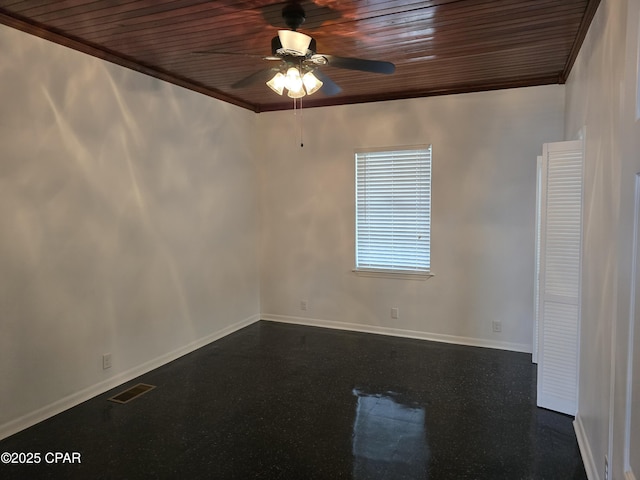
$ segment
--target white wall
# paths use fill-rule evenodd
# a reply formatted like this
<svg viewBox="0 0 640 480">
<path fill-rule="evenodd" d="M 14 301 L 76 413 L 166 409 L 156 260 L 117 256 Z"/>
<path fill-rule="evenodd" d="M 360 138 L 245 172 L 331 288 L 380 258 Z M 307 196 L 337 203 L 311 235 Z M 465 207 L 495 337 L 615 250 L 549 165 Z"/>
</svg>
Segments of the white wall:
<svg viewBox="0 0 640 480">
<path fill-rule="evenodd" d="M 610 478 L 623 479 L 624 416 L 625 410 L 632 252 L 634 188 L 635 173 L 640 171 L 640 129 L 635 119 L 639 13 L 640 4 L 638 0 L 611 1 L 603 0 L 594 19 L 567 84 L 566 130 L 569 140 L 586 124 L 583 284 L 579 401 L 576 428 L 585 463 L 590 479 L 604 479 L 604 456 L 609 456 Z"/>
<path fill-rule="evenodd" d="M 192 349 L 258 317 L 259 307 L 255 181 L 255 145 L 252 135 L 258 118 L 252 113 L 111 64 L 0 25 L 0 231 L 0 438 Z M 102 371 L 102 353 L 112 352 L 113 368 Z"/>
<path fill-rule="evenodd" d="M 564 86 L 550 86 L 347 106 L 309 109 L 303 111 L 304 149 L 299 146 L 299 127 L 292 111 L 259 114 L 261 133 L 259 167 L 261 218 L 261 307 L 264 318 L 396 333 L 530 351 L 532 338 L 536 161 L 544 143 L 563 139 Z M 432 267 L 435 277 L 424 281 L 361 277 L 354 274 L 354 148 L 387 147 L 433 143 L 432 224 Z M 492 333 L 492 320 L 502 321 L 502 333 Z M 390 308 L 400 307 L 400 319 L 391 321 Z M 309 302 L 306 312 L 299 308 L 303 298 Z"/>
<path fill-rule="evenodd" d="M 591 479 L 604 475 L 604 457 L 608 452 L 609 388 L 612 320 L 615 315 L 615 273 L 617 258 L 616 242 L 612 233 L 617 228 L 618 214 L 619 173 L 618 128 L 620 65 L 621 54 L 615 50 L 624 34 L 618 23 L 610 17 L 620 15 L 616 2 L 605 2 L 601 4 L 567 83 L 566 134 L 568 139 L 576 138 L 579 130 L 586 125 L 583 226 L 583 249 L 580 359 L 579 398 L 576 426 L 583 448 L 583 457 Z"/>
<path fill-rule="evenodd" d="M 620 209 L 617 236 L 619 256 L 617 268 L 617 309 L 613 332 L 613 343 L 612 408 L 610 422 L 610 455 L 613 459 L 614 474 L 621 477 L 621 472 L 624 468 L 625 433 L 627 408 L 633 408 L 634 424 L 630 429 L 635 428 L 634 438 L 636 443 L 628 444 L 630 460 L 635 467 L 634 472 L 636 479 L 640 479 L 640 446 L 638 442 L 640 431 L 637 426 L 640 418 L 640 381 L 640 341 L 640 300 L 638 290 L 640 278 L 636 269 L 636 289 L 633 293 L 631 278 L 633 268 L 638 269 L 638 262 L 632 266 L 634 216 L 634 181 L 640 170 L 640 86 L 639 69 L 640 47 L 640 0 L 630 0 L 627 4 L 627 11 L 616 20 L 626 21 L 626 43 L 622 49 L 624 53 L 624 73 L 621 85 L 620 152 L 621 163 L 620 174 Z M 627 382 L 632 376 L 635 380 L 633 387 L 633 400 L 627 405 Z M 630 310 L 631 295 L 635 295 L 635 316 Z M 630 327 L 633 316 L 635 324 L 635 335 L 631 337 Z M 628 355 L 633 359 L 633 369 L 629 368 Z M 630 341 L 633 345 L 633 351 L 629 352 Z"/>
</svg>

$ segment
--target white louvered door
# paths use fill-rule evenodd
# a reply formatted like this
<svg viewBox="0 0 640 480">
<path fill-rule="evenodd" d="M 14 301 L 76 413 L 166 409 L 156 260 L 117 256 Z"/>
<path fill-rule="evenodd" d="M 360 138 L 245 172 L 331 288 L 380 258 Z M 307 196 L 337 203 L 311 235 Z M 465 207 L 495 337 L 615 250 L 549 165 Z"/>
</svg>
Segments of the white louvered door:
<svg viewBox="0 0 640 480">
<path fill-rule="evenodd" d="M 537 402 L 538 406 L 572 415 L 577 413 L 578 346 L 580 311 L 580 293 L 582 230 L 583 155 L 581 141 L 546 143 L 543 148 L 540 194 L 540 245 L 538 297 L 538 371 Z"/>
</svg>

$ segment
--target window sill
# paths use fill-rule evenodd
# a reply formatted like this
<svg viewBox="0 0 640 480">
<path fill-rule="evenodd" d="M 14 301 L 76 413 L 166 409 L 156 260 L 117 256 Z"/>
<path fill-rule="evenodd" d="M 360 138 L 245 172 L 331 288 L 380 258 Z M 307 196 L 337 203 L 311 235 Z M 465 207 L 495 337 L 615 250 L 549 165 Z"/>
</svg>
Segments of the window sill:
<svg viewBox="0 0 640 480">
<path fill-rule="evenodd" d="M 419 280 L 426 280 L 434 276 L 434 274 L 430 272 L 421 272 L 403 271 L 387 270 L 365 269 L 353 269 L 352 272 L 359 276 L 400 279 Z"/>
</svg>

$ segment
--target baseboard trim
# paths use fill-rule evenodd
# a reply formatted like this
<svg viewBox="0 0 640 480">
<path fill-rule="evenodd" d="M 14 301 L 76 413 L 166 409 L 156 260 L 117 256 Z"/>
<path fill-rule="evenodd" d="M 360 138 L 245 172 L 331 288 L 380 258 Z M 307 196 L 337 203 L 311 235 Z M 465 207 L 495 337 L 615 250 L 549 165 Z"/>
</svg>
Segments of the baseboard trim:
<svg viewBox="0 0 640 480">
<path fill-rule="evenodd" d="M 8 437 L 94 397 L 181 357 L 260 320 L 260 315 L 253 315 L 192 342 L 186 345 L 105 380 L 68 396 L 0 426 L 0 440 Z"/>
<path fill-rule="evenodd" d="M 524 344 L 496 341 L 466 337 L 431 333 L 371 325 L 348 323 L 302 317 L 287 316 L 270 314 L 261 314 L 261 320 L 276 322 L 352 331 L 409 338 L 461 345 L 496 349 L 512 351 L 524 353 L 531 353 L 531 346 Z"/>
<path fill-rule="evenodd" d="M 585 469 L 588 480 L 601 480 L 590 446 L 580 415 L 578 412 L 573 423 L 576 436 L 579 448 Z"/>
</svg>

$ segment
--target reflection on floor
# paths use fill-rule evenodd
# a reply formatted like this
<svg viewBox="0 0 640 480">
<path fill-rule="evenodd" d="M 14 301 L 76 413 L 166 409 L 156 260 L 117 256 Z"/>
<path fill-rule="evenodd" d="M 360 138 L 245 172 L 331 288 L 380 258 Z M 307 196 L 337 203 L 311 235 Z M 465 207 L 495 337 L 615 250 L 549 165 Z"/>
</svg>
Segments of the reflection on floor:
<svg viewBox="0 0 640 480">
<path fill-rule="evenodd" d="M 406 339 L 265 322 L 259 322 L 9 438 L 0 442 L 0 452 L 40 452 L 42 462 L 29 465 L 0 464 L 0 478 L 105 479 L 120 478 L 247 479 L 436 479 L 546 479 L 586 479 L 570 417 L 535 408 L 535 370 L 530 355 Z M 106 400 L 126 387 L 141 382 L 158 387 L 124 406 Z M 49 452 L 78 453 L 82 463 L 55 463 Z"/>
<path fill-rule="evenodd" d="M 353 432 L 353 454 L 354 460 L 353 479 L 366 479 L 377 478 L 387 465 L 393 465 L 393 476 L 404 476 L 408 478 L 427 478 L 427 470 L 429 451 L 425 429 L 425 407 L 403 404 L 401 396 L 392 392 L 381 394 L 366 394 L 354 388 L 354 395 L 358 396 Z"/>
</svg>

